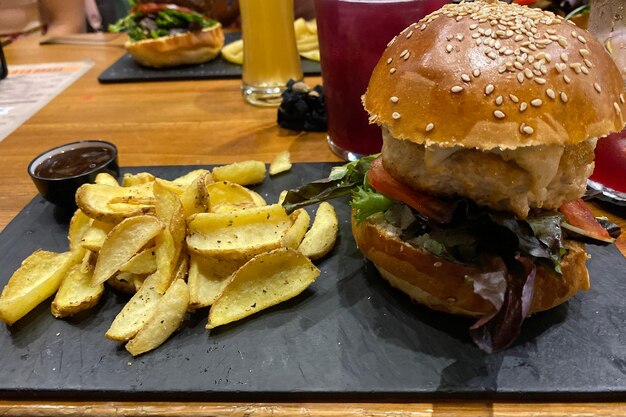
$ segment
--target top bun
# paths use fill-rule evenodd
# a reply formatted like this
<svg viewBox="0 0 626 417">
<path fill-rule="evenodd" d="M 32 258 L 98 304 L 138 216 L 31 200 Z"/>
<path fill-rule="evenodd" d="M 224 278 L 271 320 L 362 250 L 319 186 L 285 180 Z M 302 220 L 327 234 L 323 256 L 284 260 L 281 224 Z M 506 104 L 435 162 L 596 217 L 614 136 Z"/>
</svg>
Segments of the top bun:
<svg viewBox="0 0 626 417">
<path fill-rule="evenodd" d="M 548 144 L 563 145 L 574 144 L 622 130 L 625 120 L 624 82 L 618 68 L 600 43 L 588 32 L 550 12 L 496 1 L 476 1 L 471 3 L 449 4 L 411 25 L 391 40 L 373 72 L 363 102 L 365 108 L 370 114 L 370 122 L 385 126 L 394 137 L 425 145 L 456 146 L 486 150 L 497 148 L 504 149 Z"/>
</svg>

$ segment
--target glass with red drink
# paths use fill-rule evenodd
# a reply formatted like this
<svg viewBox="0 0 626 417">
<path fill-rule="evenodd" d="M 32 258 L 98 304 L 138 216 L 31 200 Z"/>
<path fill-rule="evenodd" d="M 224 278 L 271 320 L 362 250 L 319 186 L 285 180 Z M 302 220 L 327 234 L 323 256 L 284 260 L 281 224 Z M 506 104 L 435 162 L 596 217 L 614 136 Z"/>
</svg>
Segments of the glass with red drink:
<svg viewBox="0 0 626 417">
<path fill-rule="evenodd" d="M 604 195 L 615 200 L 626 202 L 626 128 L 618 133 L 612 134 L 604 138 L 598 140 L 595 151 L 595 168 L 588 183 L 590 187 L 603 192 Z M 621 27 L 621 30 L 616 31 L 605 42 L 606 48 L 615 60 L 622 73 L 625 82 L 626 84 L 626 28 Z"/>
<path fill-rule="evenodd" d="M 368 116 L 362 106 L 360 96 L 365 93 L 371 73 L 390 40 L 406 27 L 449 2 L 445 0 L 315 0 L 315 7 L 320 50 L 325 102 L 328 116 L 328 143 L 333 151 L 346 160 L 353 160 L 361 156 L 379 152 L 383 144 L 379 126 L 368 124 Z"/>
</svg>

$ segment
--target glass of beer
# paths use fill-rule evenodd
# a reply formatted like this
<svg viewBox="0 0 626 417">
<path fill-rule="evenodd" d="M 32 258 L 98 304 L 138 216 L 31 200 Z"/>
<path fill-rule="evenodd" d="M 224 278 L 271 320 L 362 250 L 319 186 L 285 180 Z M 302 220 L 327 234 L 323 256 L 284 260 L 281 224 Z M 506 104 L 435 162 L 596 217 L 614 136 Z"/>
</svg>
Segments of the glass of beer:
<svg viewBox="0 0 626 417">
<path fill-rule="evenodd" d="M 321 63 L 325 102 L 328 116 L 328 143 L 333 152 L 347 160 L 353 160 L 361 156 L 380 152 L 382 141 L 380 128 L 375 125 L 369 125 L 367 114 L 362 106 L 360 96 L 365 93 L 371 73 L 390 40 L 401 31 L 411 24 L 449 2 L 445 0 L 315 0 L 315 7 L 321 58 Z"/>
<path fill-rule="evenodd" d="M 262 106 L 278 106 L 281 101 L 281 94 L 286 88 L 287 83 L 290 79 L 299 80 L 303 78 L 300 60 L 296 44 L 294 29 L 294 21 L 293 0 L 239 0 L 244 46 L 244 57 L 242 81 L 242 93 L 245 100 L 252 104 Z"/>
</svg>

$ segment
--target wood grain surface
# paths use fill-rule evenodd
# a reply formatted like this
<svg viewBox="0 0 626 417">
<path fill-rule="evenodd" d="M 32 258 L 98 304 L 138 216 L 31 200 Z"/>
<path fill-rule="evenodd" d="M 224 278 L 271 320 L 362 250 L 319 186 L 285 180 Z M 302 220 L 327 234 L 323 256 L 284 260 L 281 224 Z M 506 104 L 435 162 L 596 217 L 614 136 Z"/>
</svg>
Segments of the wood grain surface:
<svg viewBox="0 0 626 417">
<path fill-rule="evenodd" d="M 62 44 L 38 45 L 42 38 L 35 36 L 22 39 L 4 48 L 8 64 L 22 64 L 92 60 L 95 64 L 91 70 L 47 105 L 0 144 L 0 231 L 37 193 L 26 171 L 27 164 L 39 153 L 63 143 L 85 139 L 103 139 L 116 143 L 120 152 L 120 163 L 124 166 L 210 164 L 226 163 L 246 159 L 256 159 L 268 162 L 280 151 L 289 149 L 293 162 L 340 161 L 326 146 L 325 134 L 300 133 L 280 129 L 276 124 L 276 110 L 253 107 L 244 103 L 240 93 L 240 80 L 220 80 L 100 85 L 97 76 L 123 54 L 123 36 L 97 35 L 80 35 L 64 39 Z M 502 403 L 480 402 L 384 403 L 164 403 L 82 402 L 77 397 L 76 402 L 0 401 L 0 416 L 216 416 L 430 416 L 605 416 L 626 415 L 626 403 Z M 594 203 L 593 211 L 607 216 L 626 229 L 626 208 Z M 618 243 L 621 252 L 626 254 L 626 237 L 621 237 Z M 321 82 L 319 78 L 311 78 L 306 81 L 312 85 Z"/>
</svg>

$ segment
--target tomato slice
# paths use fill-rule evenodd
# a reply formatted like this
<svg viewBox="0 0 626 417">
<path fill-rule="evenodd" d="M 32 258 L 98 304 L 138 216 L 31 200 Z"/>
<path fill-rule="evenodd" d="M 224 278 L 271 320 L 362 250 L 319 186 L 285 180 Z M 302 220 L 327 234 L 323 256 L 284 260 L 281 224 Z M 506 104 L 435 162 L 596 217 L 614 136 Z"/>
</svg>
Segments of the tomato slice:
<svg viewBox="0 0 626 417">
<path fill-rule="evenodd" d="M 589 236 L 601 239 L 612 239 L 606 229 L 602 227 L 584 201 L 580 199 L 577 199 L 563 204 L 559 209 L 559 210 L 564 216 L 567 222 L 573 226 L 583 229 Z"/>
<path fill-rule="evenodd" d="M 367 176 L 370 185 L 377 191 L 393 199 L 401 201 L 413 208 L 423 215 L 441 223 L 447 223 L 451 222 L 453 215 L 454 205 L 443 201 L 436 197 L 416 190 L 392 177 L 385 169 L 382 163 L 382 158 L 379 157 L 372 161 Z"/>
<path fill-rule="evenodd" d="M 145 14 L 155 14 L 165 9 L 173 9 L 178 10 L 182 12 L 189 13 L 194 12 L 191 9 L 181 6 L 175 4 L 161 3 L 145 3 L 137 5 L 133 8 L 133 12 L 139 11 Z"/>
</svg>

